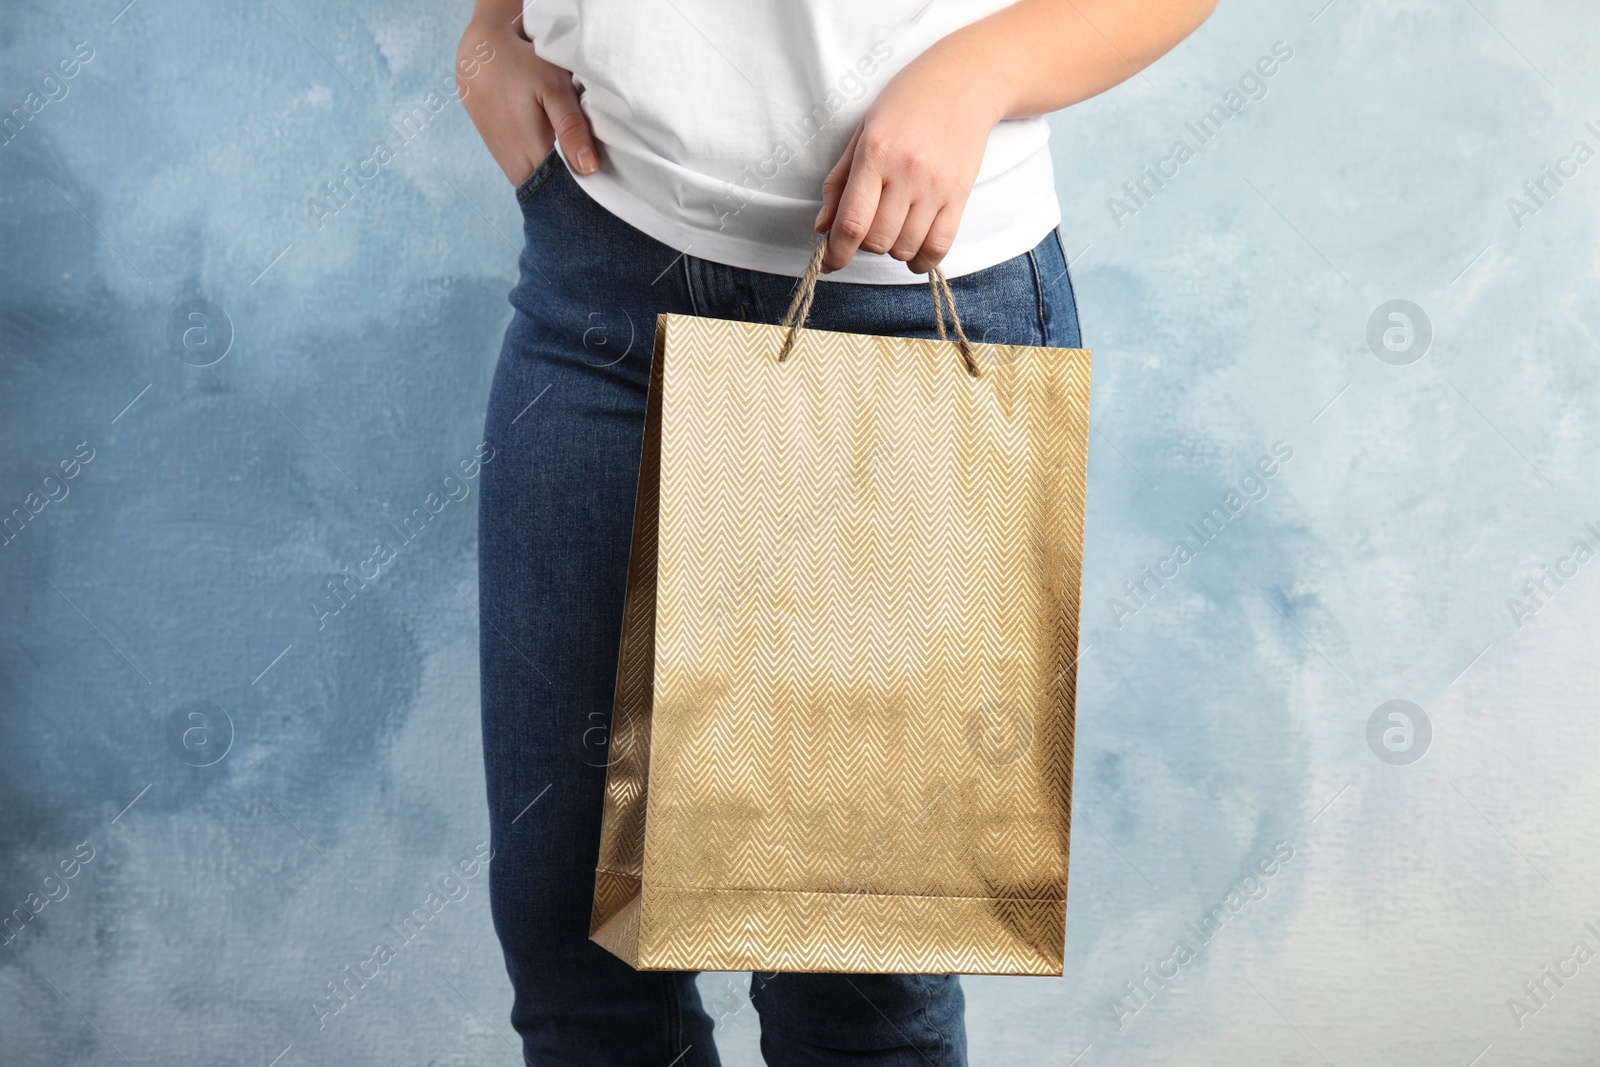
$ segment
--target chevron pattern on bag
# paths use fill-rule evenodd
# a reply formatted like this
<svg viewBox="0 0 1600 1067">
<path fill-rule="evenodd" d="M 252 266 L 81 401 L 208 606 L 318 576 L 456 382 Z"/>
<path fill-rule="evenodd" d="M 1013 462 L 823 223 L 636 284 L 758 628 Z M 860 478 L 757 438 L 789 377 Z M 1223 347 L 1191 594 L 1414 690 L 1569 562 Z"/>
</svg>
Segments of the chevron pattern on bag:
<svg viewBox="0 0 1600 1067">
<path fill-rule="evenodd" d="M 968 376 L 954 343 L 804 330 L 786 362 L 774 359 L 786 332 L 777 326 L 683 316 L 660 316 L 646 417 L 592 928 L 593 938 L 638 968 L 1061 974 L 1065 911 L 1090 360 L 1088 351 L 976 344 L 982 376 Z"/>
<path fill-rule="evenodd" d="M 643 437 L 613 711 L 607 747 L 608 756 L 597 883 L 591 917 L 591 934 L 607 926 L 637 892 L 642 876 L 654 669 L 658 496 L 664 330 L 658 329 L 655 341 Z M 636 928 L 625 941 L 636 948 Z M 631 954 L 606 945 L 625 959 Z"/>
</svg>

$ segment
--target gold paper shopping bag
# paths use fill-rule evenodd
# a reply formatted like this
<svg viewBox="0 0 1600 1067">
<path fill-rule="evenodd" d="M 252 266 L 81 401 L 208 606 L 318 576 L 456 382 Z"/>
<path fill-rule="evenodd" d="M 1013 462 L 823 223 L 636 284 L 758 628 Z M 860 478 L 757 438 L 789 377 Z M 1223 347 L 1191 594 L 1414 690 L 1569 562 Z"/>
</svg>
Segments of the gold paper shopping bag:
<svg viewBox="0 0 1600 1067">
<path fill-rule="evenodd" d="M 923 340 L 802 330 L 820 267 L 820 246 L 782 326 L 664 314 L 658 321 L 639 478 L 590 937 L 638 969 L 1034 974 L 1062 974 L 1090 369 L 1089 351 L 969 343 L 941 273 L 929 277 L 940 338 L 947 306 L 958 339 Z"/>
</svg>

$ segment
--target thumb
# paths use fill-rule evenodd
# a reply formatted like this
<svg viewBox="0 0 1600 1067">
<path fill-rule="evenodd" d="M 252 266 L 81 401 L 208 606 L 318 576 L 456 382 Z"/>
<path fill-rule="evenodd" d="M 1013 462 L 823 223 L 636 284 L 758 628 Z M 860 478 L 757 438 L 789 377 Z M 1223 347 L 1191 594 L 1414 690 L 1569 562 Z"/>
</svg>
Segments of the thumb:
<svg viewBox="0 0 1600 1067">
<path fill-rule="evenodd" d="M 599 170 L 599 161 L 590 126 L 581 108 L 576 91 L 568 77 L 546 95 L 542 102 L 547 117 L 565 156 L 580 174 L 591 174 Z"/>
<path fill-rule="evenodd" d="M 813 226 L 816 233 L 826 233 L 832 225 L 837 209 L 848 180 L 855 151 L 862 127 L 859 122 L 840 158 L 825 178 L 822 187 L 822 207 Z"/>
</svg>

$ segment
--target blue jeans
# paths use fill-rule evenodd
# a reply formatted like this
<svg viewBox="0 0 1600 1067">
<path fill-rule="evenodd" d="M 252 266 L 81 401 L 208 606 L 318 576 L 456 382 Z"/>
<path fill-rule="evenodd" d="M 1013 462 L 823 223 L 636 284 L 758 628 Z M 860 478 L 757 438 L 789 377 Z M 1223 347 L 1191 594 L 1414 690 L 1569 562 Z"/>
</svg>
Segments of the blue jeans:
<svg viewBox="0 0 1600 1067">
<path fill-rule="evenodd" d="M 529 1064 L 568 1067 L 715 1067 L 719 1061 L 692 973 L 638 972 L 587 939 L 616 668 L 655 316 L 667 312 L 777 323 L 797 280 L 700 260 L 659 243 L 597 206 L 552 153 L 516 191 L 525 219 L 519 282 L 509 296 L 515 310 L 495 372 L 485 424 L 494 459 L 483 467 L 480 501 L 480 555 L 482 719 L 493 854 L 490 877 L 492 913 L 515 993 L 512 1018 Z M 955 976 L 823 974 L 754 975 L 750 991 L 762 1025 L 761 1049 L 768 1065 L 952 1067 L 966 1063 L 963 994 Z M 950 280 L 966 330 L 975 341 L 1078 347 L 1077 316 L 1059 233 L 1051 232 L 1036 248 L 994 267 Z M 826 330 L 932 338 L 932 301 L 927 284 L 877 286 L 823 281 L 807 324 Z"/>
</svg>

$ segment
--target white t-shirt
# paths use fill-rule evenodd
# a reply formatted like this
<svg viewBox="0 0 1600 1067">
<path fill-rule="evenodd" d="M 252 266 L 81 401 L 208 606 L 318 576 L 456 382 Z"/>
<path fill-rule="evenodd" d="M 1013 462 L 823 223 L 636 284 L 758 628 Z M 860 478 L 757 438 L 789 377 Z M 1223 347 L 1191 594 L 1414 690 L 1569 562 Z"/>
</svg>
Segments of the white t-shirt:
<svg viewBox="0 0 1600 1067">
<path fill-rule="evenodd" d="M 541 57 L 572 72 L 603 159 L 600 172 L 574 178 L 602 207 L 662 243 L 706 260 L 788 276 L 800 276 L 818 239 L 813 230 L 823 179 L 842 153 L 860 117 L 890 77 L 941 37 L 1007 5 L 1013 0 L 525 0 L 524 29 Z M 1061 221 L 1044 118 L 1001 121 L 993 131 L 951 250 L 940 266 L 952 277 L 989 267 L 1032 248 Z M 844 269 L 822 276 L 828 280 L 890 284 L 926 281 L 891 256 L 860 251 Z"/>
</svg>

